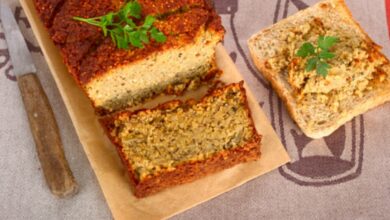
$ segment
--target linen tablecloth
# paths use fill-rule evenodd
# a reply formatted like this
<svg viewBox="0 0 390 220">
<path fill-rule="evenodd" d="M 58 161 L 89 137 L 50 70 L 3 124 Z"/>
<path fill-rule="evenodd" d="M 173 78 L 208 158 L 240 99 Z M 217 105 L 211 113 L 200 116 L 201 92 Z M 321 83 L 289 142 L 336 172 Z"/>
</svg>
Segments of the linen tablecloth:
<svg viewBox="0 0 390 220">
<path fill-rule="evenodd" d="M 221 15 L 227 32 L 224 44 L 263 108 L 293 160 L 290 164 L 254 180 L 236 189 L 174 217 L 174 219 L 358 219 L 390 219 L 390 104 L 384 105 L 356 118 L 339 129 L 332 135 L 324 139 L 314 140 L 305 137 L 288 116 L 286 110 L 269 85 L 259 74 L 250 60 L 246 42 L 249 37 L 257 31 L 317 2 L 316 0 L 215 0 L 216 8 Z M 93 172 L 83 151 L 61 98 L 24 14 L 17 0 L 1 0 L 11 6 L 38 68 L 38 74 L 51 103 L 59 125 L 66 155 L 74 174 L 80 185 L 80 192 L 72 198 L 60 200 L 53 197 L 46 186 L 35 150 L 34 143 L 28 126 L 27 119 L 12 70 L 2 29 L 0 24 L 0 203 L 0 219 L 108 219 L 112 218 Z M 384 53 L 389 57 L 390 53 L 388 17 L 390 21 L 390 0 L 346 0 L 354 16 L 375 42 L 383 46 Z M 387 7 L 389 16 L 385 16 Z"/>
</svg>

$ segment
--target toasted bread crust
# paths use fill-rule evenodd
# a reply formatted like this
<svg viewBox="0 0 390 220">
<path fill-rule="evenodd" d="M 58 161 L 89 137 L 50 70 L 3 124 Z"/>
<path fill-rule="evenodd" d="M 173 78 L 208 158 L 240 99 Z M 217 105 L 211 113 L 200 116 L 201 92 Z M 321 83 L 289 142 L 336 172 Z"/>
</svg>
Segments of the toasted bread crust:
<svg viewBox="0 0 390 220">
<path fill-rule="evenodd" d="M 114 144 L 123 163 L 127 168 L 128 173 L 132 187 L 136 196 L 141 198 L 155 193 L 168 187 L 193 181 L 202 177 L 219 171 L 233 166 L 240 163 L 257 160 L 260 156 L 260 144 L 262 136 L 257 133 L 249 108 L 243 86 L 243 82 L 237 84 L 233 84 L 210 91 L 208 95 L 198 102 L 193 100 L 190 100 L 184 103 L 178 100 L 171 101 L 160 105 L 153 109 L 144 109 L 133 112 L 122 112 L 109 116 L 100 119 L 100 122 L 103 126 L 110 139 Z M 247 115 L 250 119 L 250 127 L 254 134 L 251 140 L 246 143 L 242 146 L 238 146 L 231 149 L 221 151 L 204 160 L 198 161 L 186 162 L 176 166 L 174 170 L 164 170 L 140 180 L 136 176 L 135 171 L 132 167 L 123 151 L 123 147 L 118 138 L 112 134 L 115 128 L 114 121 L 122 116 L 127 116 L 135 115 L 141 112 L 151 112 L 157 110 L 163 110 L 178 106 L 188 105 L 188 107 L 202 102 L 208 97 L 221 95 L 226 88 L 240 86 L 240 91 L 243 92 L 245 100 L 245 107 Z"/>
<path fill-rule="evenodd" d="M 270 82 L 272 87 L 277 94 L 282 100 L 285 105 L 286 105 L 287 109 L 288 112 L 293 119 L 296 123 L 299 119 L 299 118 L 295 111 L 293 104 L 295 102 L 292 96 L 288 94 L 286 90 L 284 89 L 282 84 L 280 84 L 280 81 L 274 78 L 275 74 L 270 70 L 266 66 L 266 61 L 258 59 L 253 50 L 253 48 L 249 47 L 251 56 L 253 61 L 255 65 L 261 72 L 264 77 Z M 303 127 L 301 127 L 305 134 L 308 134 L 306 130 L 305 131 Z"/>
<path fill-rule="evenodd" d="M 249 48 L 252 59 L 255 65 L 266 79 L 271 83 L 271 85 L 278 95 L 283 101 L 290 115 L 306 136 L 317 139 L 330 135 L 341 126 L 355 117 L 390 100 L 390 97 L 385 94 L 390 92 L 390 85 L 384 85 L 380 90 L 376 92 L 376 95 L 361 103 L 346 114 L 340 115 L 336 120 L 332 120 L 331 124 L 320 129 L 311 129 L 305 126 L 302 118 L 296 110 L 296 100 L 290 93 L 282 82 L 280 74 L 275 72 L 269 67 L 267 59 L 258 55 L 256 51 L 255 44 L 256 38 L 263 33 L 271 32 L 276 25 L 283 25 L 293 21 L 298 18 L 305 16 L 306 10 L 312 10 L 309 8 L 293 15 L 267 28 L 252 36 L 248 41 Z M 343 0 L 330 0 L 328 1 L 321 2 L 312 7 L 318 7 L 320 10 L 329 7 L 328 3 L 334 6 L 334 8 L 342 16 L 344 21 L 355 27 L 358 32 L 362 34 L 364 40 L 368 45 L 372 45 L 371 47 L 373 51 L 386 60 L 384 67 L 387 71 L 388 76 L 390 67 L 389 61 L 380 50 L 380 46 L 376 45 L 360 25 L 352 16 L 351 12 Z"/>
</svg>

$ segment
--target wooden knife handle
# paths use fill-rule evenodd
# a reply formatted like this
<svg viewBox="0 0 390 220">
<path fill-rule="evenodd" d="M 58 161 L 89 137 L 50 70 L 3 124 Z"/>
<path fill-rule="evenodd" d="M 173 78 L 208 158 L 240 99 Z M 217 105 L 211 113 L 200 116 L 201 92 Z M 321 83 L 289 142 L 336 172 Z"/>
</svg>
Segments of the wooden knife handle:
<svg viewBox="0 0 390 220">
<path fill-rule="evenodd" d="M 52 193 L 60 198 L 77 193 L 78 186 L 70 169 L 64 154 L 58 127 L 51 106 L 39 80 L 36 74 L 32 73 L 17 77 L 18 84 L 27 113 L 30 126 L 35 142 L 38 155 L 46 181 Z"/>
</svg>

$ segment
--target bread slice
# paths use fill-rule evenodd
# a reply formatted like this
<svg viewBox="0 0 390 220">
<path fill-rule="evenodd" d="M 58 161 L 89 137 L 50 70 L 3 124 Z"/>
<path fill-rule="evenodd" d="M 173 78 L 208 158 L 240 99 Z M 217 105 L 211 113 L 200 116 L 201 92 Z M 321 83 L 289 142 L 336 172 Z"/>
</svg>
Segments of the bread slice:
<svg viewBox="0 0 390 220">
<path fill-rule="evenodd" d="M 120 156 L 128 171 L 135 195 L 139 197 L 144 197 L 171 186 L 189 182 L 204 176 L 233 166 L 239 163 L 256 160 L 260 158 L 260 145 L 261 137 L 255 129 L 248 106 L 245 90 L 242 82 L 216 89 L 198 102 L 191 100 L 184 103 L 180 101 L 174 101 L 163 104 L 153 109 L 119 113 L 101 119 L 101 123 L 116 146 Z"/>
<path fill-rule="evenodd" d="M 119 49 L 115 46 L 109 37 L 104 37 L 100 29 L 88 24 L 73 20 L 73 16 L 90 17 L 99 16 L 119 9 L 124 1 L 88 0 L 83 1 L 75 0 L 65 0 L 56 10 L 51 21 L 44 20 L 53 40 L 60 49 L 66 65 L 72 75 L 91 100 L 98 112 L 109 113 L 123 108 L 137 105 L 153 97 L 163 93 L 170 94 L 181 94 L 184 90 L 197 88 L 203 82 L 207 82 L 222 74 L 216 66 L 215 57 L 215 46 L 223 39 L 224 30 L 221 24 L 221 20 L 208 0 L 173 0 L 168 2 L 163 0 L 147 1 L 139 1 L 143 9 L 143 17 L 152 14 L 159 18 L 154 25 L 167 36 L 168 40 L 163 45 L 153 41 L 142 49 L 133 48 L 129 50 Z M 41 2 L 47 2 L 47 0 L 35 0 L 38 12 L 42 14 L 48 11 L 39 7 Z"/>
<path fill-rule="evenodd" d="M 250 38 L 248 42 L 251 55 L 256 66 L 273 87 L 285 104 L 291 116 L 306 135 L 312 138 L 319 138 L 329 135 L 352 118 L 390 100 L 390 67 L 388 59 L 380 52 L 380 47 L 373 42 L 352 17 L 351 13 L 343 0 L 326 0 L 319 3 L 261 31 Z M 305 72 L 305 66 L 306 60 L 294 55 L 303 43 L 308 41 L 316 45 L 316 40 L 321 36 L 337 36 L 341 40 L 332 50 L 337 57 L 329 61 L 331 68 L 327 77 L 317 75 L 315 71 Z"/>
</svg>

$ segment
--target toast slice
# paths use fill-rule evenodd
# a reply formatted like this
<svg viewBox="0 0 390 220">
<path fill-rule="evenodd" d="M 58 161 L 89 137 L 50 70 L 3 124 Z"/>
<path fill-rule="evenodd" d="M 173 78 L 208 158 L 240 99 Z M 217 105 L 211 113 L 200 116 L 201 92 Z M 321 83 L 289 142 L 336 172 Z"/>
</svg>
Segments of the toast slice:
<svg viewBox="0 0 390 220">
<path fill-rule="evenodd" d="M 273 88 L 284 102 L 292 118 L 307 136 L 313 138 L 320 138 L 329 135 L 354 117 L 390 100 L 390 68 L 389 61 L 381 52 L 380 46 L 376 45 L 352 17 L 351 13 L 343 0 L 326 0 L 319 3 L 261 31 L 250 38 L 248 44 L 253 61 L 265 78 L 271 83 Z M 315 71 L 305 71 L 305 64 L 308 58 L 301 58 L 296 56 L 297 51 L 303 43 L 310 42 L 315 46 L 319 36 L 335 36 L 340 39 L 338 44 L 330 50 L 337 56 L 328 62 L 331 67 L 326 77 L 320 76 Z"/>
<path fill-rule="evenodd" d="M 89 18 L 103 15 L 111 11 L 117 11 L 127 1 L 113 0 L 65 0 L 61 2 L 48 0 L 34 0 L 36 7 L 54 42 L 60 50 L 65 63 L 73 77 L 87 95 L 98 112 L 103 114 L 114 112 L 120 109 L 137 105 L 160 94 L 179 94 L 188 89 L 195 89 L 203 82 L 208 82 L 222 74 L 216 66 L 215 55 L 215 47 L 223 39 L 224 33 L 220 18 L 208 0 L 173 0 L 168 2 L 161 0 L 150 1 L 140 0 L 143 16 L 154 15 L 158 19 L 154 25 L 167 36 L 167 41 L 162 44 L 152 41 L 143 48 L 131 48 L 130 50 L 118 49 L 109 37 L 104 37 L 102 31 L 98 28 L 88 24 L 73 20 L 74 16 Z M 47 13 L 51 14 L 48 19 Z"/>
<path fill-rule="evenodd" d="M 260 145 L 261 137 L 255 129 L 248 106 L 245 90 L 242 82 L 216 89 L 206 96 L 199 102 L 191 100 L 184 103 L 180 101 L 172 101 L 161 105 L 153 109 L 143 110 L 132 112 L 121 112 L 101 119 L 100 121 L 111 140 L 115 145 L 123 163 L 127 168 L 132 186 L 137 197 L 145 197 L 168 187 L 192 181 L 204 176 L 233 166 L 240 163 L 260 159 Z"/>
</svg>

